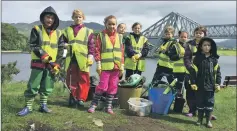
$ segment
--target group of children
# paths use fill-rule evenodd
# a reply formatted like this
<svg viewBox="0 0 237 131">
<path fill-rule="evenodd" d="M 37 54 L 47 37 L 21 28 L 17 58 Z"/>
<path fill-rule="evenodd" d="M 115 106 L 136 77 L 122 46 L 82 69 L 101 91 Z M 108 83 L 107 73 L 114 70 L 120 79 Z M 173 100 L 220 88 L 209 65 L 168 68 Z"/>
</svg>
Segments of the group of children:
<svg viewBox="0 0 237 131">
<path fill-rule="evenodd" d="M 24 116 L 28 114 L 32 111 L 32 104 L 36 95 L 40 93 L 40 111 L 48 113 L 52 111 L 47 106 L 47 99 L 53 90 L 54 78 L 59 72 L 61 67 L 60 63 L 64 62 L 64 69 L 67 73 L 66 82 L 71 92 L 69 100 L 69 106 L 76 105 L 83 106 L 87 98 L 90 86 L 89 71 L 94 58 L 96 62 L 96 71 L 100 77 L 100 81 L 95 90 L 94 97 L 88 110 L 89 114 L 94 112 L 103 94 L 106 93 L 106 104 L 105 111 L 110 114 L 114 114 L 112 107 L 112 101 L 117 92 L 119 78 L 121 80 L 126 68 L 125 80 L 135 73 L 141 75 L 145 70 L 146 66 L 145 59 L 149 51 L 148 44 L 148 39 L 141 34 L 142 25 L 136 22 L 132 26 L 132 31 L 134 31 L 125 37 L 126 24 L 122 23 L 117 26 L 117 19 L 114 15 L 107 16 L 104 20 L 105 29 L 95 36 L 92 30 L 86 27 L 83 23 L 85 16 L 81 10 L 73 10 L 72 17 L 74 24 L 68 27 L 61 32 L 57 28 L 59 25 L 59 19 L 55 11 L 52 7 L 47 7 L 40 15 L 40 20 L 43 25 L 37 25 L 32 29 L 30 38 L 31 56 L 31 75 L 25 93 L 26 106 L 17 115 Z M 185 87 L 187 91 L 187 100 L 190 110 L 188 116 L 195 115 L 197 106 L 198 112 L 198 124 L 199 126 L 202 122 L 204 111 L 207 118 L 207 127 L 213 127 L 210 121 L 214 103 L 214 91 L 219 91 L 221 79 L 220 68 L 218 64 L 218 59 L 216 43 L 210 38 L 205 37 L 206 31 L 204 27 L 197 27 L 194 31 L 195 39 L 188 42 L 188 33 L 184 31 L 179 31 L 179 42 L 174 37 L 174 27 L 167 27 L 165 30 L 165 37 L 158 51 L 158 59 L 157 68 L 153 78 L 152 82 L 163 79 L 162 78 L 165 73 L 169 83 L 175 78 L 179 79 L 176 88 L 179 95 L 181 93 L 183 82 L 185 82 Z"/>
</svg>

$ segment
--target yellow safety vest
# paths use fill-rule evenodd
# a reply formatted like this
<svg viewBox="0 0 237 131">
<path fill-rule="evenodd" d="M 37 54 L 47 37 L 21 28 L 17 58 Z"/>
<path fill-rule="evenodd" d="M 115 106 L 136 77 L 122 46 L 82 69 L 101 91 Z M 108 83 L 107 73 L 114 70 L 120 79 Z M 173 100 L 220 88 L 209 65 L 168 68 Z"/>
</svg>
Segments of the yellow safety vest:
<svg viewBox="0 0 237 131">
<path fill-rule="evenodd" d="M 196 46 L 190 44 L 188 45 L 191 51 L 192 55 L 192 62 L 195 56 L 193 54 L 197 52 L 197 50 Z M 188 70 L 186 69 L 185 73 L 186 71 L 186 74 L 190 74 Z"/>
<path fill-rule="evenodd" d="M 52 60 L 50 61 L 55 62 L 56 60 L 56 58 L 58 50 L 58 40 L 61 35 L 61 31 L 57 30 L 54 30 L 50 36 L 47 33 L 45 29 L 42 25 L 37 25 L 33 27 L 37 30 L 37 31 L 39 35 L 40 38 L 39 38 L 42 50 L 46 52 L 48 55 L 52 57 Z M 39 60 L 40 58 L 38 56 L 37 57 L 33 51 L 32 50 L 31 55 L 32 60 Z"/>
<path fill-rule="evenodd" d="M 85 72 L 89 72 L 89 66 L 87 65 L 88 55 L 88 38 L 92 32 L 94 31 L 90 29 L 85 27 L 82 27 L 77 34 L 76 38 L 75 36 L 74 38 L 74 32 L 72 28 L 73 27 L 67 27 L 64 32 L 65 36 L 68 40 L 68 44 L 71 44 L 71 54 L 75 54 L 76 59 L 80 70 Z M 68 68 L 71 61 L 70 51 L 69 50 L 66 57 L 65 66 L 65 70 L 66 72 Z"/>
<path fill-rule="evenodd" d="M 144 72 L 145 70 L 145 58 L 140 58 L 137 62 L 133 62 L 132 58 L 125 57 L 125 68 L 128 69 L 132 70 L 136 70 L 136 66 L 138 70 Z M 144 43 L 147 41 L 147 38 L 143 36 L 140 36 L 138 43 L 136 41 L 133 35 L 128 36 L 130 37 L 130 39 L 133 49 L 136 53 L 141 53 Z"/>
<path fill-rule="evenodd" d="M 172 68 L 171 69 L 173 68 L 173 64 L 169 57 L 170 56 L 165 55 L 167 54 L 161 53 L 158 55 L 158 60 L 157 64 L 160 66 L 168 68 Z M 165 48 L 167 50 L 171 44 L 171 43 L 175 41 L 169 41 L 164 45 L 163 43 L 160 48 Z"/>
<path fill-rule="evenodd" d="M 122 50 L 122 42 L 123 36 L 120 34 L 116 33 L 115 43 L 114 45 L 112 44 L 110 39 L 108 35 L 104 33 L 101 32 L 99 35 L 100 35 L 101 43 L 101 69 L 104 70 L 113 70 L 114 68 L 114 64 L 118 65 L 119 69 L 121 66 Z"/>
<path fill-rule="evenodd" d="M 184 62 L 183 57 L 182 55 L 178 61 L 174 61 L 173 66 L 173 72 L 176 73 L 185 73 L 186 69 L 185 65 L 184 67 Z M 174 45 L 176 49 L 177 54 L 184 54 L 185 50 L 180 44 L 181 43 L 178 43 L 174 44 Z"/>
<path fill-rule="evenodd" d="M 219 64 L 216 64 L 214 67 L 214 74 L 215 82 L 216 84 L 216 80 L 217 70 L 219 66 Z M 196 65 L 192 64 L 192 66 L 194 69 L 196 73 L 197 76 L 198 70 L 198 69 Z"/>
</svg>

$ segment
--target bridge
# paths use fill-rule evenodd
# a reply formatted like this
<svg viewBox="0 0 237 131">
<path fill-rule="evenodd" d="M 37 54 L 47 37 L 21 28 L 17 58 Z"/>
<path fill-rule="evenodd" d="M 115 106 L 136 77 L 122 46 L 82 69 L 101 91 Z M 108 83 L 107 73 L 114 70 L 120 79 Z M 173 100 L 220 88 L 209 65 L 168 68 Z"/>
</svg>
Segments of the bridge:
<svg viewBox="0 0 237 131">
<path fill-rule="evenodd" d="M 178 31 L 183 30 L 188 32 L 189 34 L 189 38 L 193 38 L 194 36 L 194 30 L 196 27 L 202 25 L 200 24 L 178 13 L 172 12 L 171 12 L 163 18 L 146 29 L 141 33 L 148 38 L 151 42 L 151 43 L 155 45 L 155 49 L 154 46 L 149 53 L 148 57 L 149 56 L 153 56 L 153 55 L 155 51 L 159 46 L 161 42 L 161 38 L 162 38 L 164 34 L 164 30 L 166 26 L 173 26 L 175 30 L 175 32 L 174 37 L 178 38 Z M 204 26 L 207 28 L 207 36 L 212 38 L 215 39 L 236 39 L 237 34 L 236 31 L 237 24 L 226 24 L 224 25 L 203 25 Z"/>
</svg>

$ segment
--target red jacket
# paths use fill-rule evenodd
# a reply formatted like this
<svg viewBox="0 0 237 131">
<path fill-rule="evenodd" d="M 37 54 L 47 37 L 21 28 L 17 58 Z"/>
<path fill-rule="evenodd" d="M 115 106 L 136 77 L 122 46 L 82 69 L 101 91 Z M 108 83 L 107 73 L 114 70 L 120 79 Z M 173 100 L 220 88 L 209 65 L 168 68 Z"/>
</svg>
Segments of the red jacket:
<svg viewBox="0 0 237 131">
<path fill-rule="evenodd" d="M 101 61 L 101 44 L 105 44 L 106 43 L 101 43 L 101 38 L 100 40 L 99 34 L 96 39 L 95 46 L 95 60 L 96 62 Z M 103 30 L 102 32 L 107 34 L 109 36 L 110 40 L 113 45 L 115 44 L 116 34 L 117 32 L 116 31 L 111 33 L 106 30 Z M 124 64 L 124 48 L 122 43 L 121 47 L 122 45 L 122 53 L 121 60 L 121 64 Z M 114 69 L 119 69 L 118 65 L 115 64 Z"/>
</svg>

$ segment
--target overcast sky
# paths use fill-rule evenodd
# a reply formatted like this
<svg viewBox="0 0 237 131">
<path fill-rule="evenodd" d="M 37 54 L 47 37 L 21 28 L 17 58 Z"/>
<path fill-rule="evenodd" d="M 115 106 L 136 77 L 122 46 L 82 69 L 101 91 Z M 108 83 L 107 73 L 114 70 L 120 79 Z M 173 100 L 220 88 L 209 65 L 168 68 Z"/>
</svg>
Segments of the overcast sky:
<svg viewBox="0 0 237 131">
<path fill-rule="evenodd" d="M 103 19 L 107 16 L 111 14 L 116 16 L 118 20 L 118 23 L 122 22 L 126 23 L 128 27 L 128 31 L 130 31 L 131 25 L 136 21 L 140 22 L 143 26 L 143 30 L 147 28 L 168 14 L 173 11 L 181 14 L 195 21 L 200 24 L 206 25 L 219 24 L 232 24 L 236 23 L 236 1 L 192 1 L 164 1 L 166 2 L 160 1 L 116 1 L 112 2 L 106 1 L 86 1 L 88 2 L 80 1 L 20 1 L 16 2 L 12 1 L 2 1 L 2 21 L 9 23 L 16 23 L 20 22 L 29 23 L 39 20 L 39 15 L 46 7 L 51 6 L 55 9 L 58 15 L 61 20 L 71 20 L 71 14 L 74 9 L 80 9 L 84 11 L 86 18 L 86 22 L 95 22 L 103 24 Z"/>
</svg>

